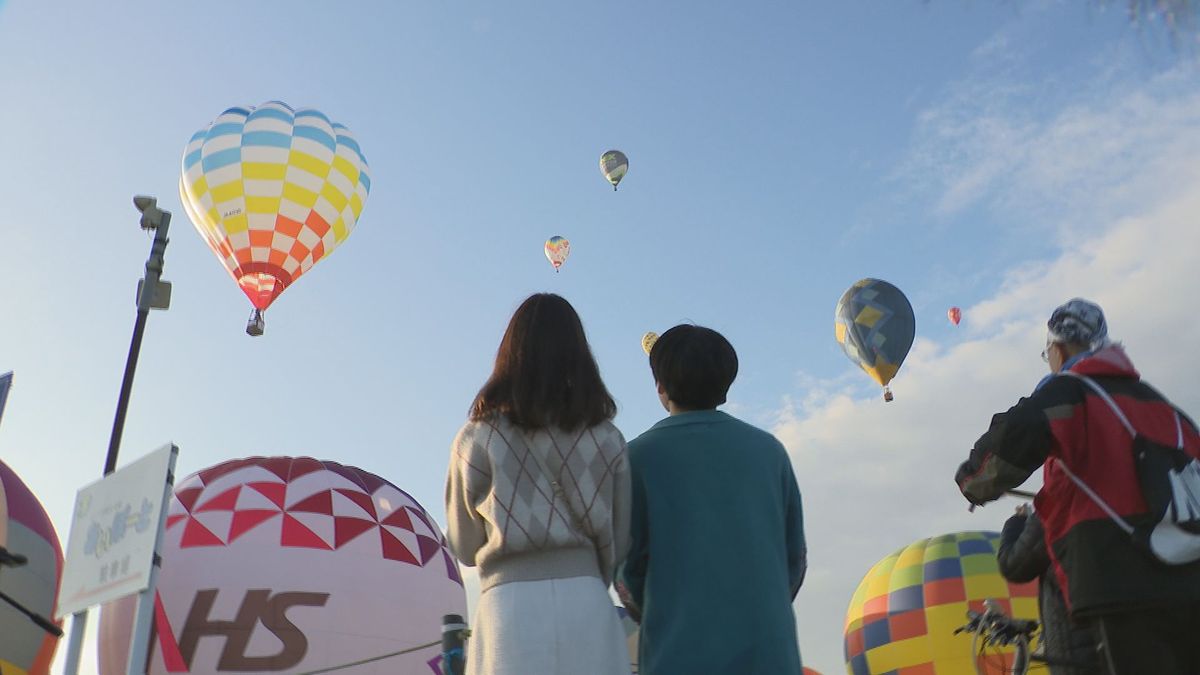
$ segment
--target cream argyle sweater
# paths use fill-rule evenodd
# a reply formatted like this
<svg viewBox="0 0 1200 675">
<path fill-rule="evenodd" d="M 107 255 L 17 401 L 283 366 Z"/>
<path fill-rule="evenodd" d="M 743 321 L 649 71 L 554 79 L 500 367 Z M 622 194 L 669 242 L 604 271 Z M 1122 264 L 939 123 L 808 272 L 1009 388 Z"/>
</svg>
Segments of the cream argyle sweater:
<svg viewBox="0 0 1200 675">
<path fill-rule="evenodd" d="M 596 576 L 610 584 L 614 568 L 627 554 L 631 491 L 625 440 L 619 430 L 609 422 L 578 431 L 566 432 L 555 429 L 531 431 L 519 429 L 502 416 L 495 421 L 469 421 L 458 433 L 453 445 L 446 484 L 446 505 L 449 547 L 465 566 L 478 566 L 483 591 L 500 583 L 580 576 Z M 551 480 L 557 480 L 561 497 L 557 495 Z"/>
</svg>

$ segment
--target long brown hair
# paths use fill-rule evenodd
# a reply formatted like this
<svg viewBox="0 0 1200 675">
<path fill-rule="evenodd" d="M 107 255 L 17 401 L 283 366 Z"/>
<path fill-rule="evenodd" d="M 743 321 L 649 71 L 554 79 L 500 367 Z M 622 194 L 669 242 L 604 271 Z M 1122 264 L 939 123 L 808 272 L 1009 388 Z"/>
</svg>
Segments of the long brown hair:
<svg viewBox="0 0 1200 675">
<path fill-rule="evenodd" d="M 616 405 L 602 380 L 588 343 L 580 318 L 570 303 L 556 294 L 543 293 L 530 296 L 520 305 L 511 318 L 498 350 L 493 373 L 477 394 L 470 411 L 471 420 L 488 419 L 500 414 L 507 416 L 515 425 L 526 428 L 544 428 L 554 426 L 568 430 L 593 426 L 616 416 Z"/>
</svg>

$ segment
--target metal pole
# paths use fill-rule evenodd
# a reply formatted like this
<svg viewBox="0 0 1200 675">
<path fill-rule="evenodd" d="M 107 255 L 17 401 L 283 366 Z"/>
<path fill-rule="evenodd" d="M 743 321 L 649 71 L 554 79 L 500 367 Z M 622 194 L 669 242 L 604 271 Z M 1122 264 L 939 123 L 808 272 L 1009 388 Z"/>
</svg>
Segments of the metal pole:
<svg viewBox="0 0 1200 675">
<path fill-rule="evenodd" d="M 108 475 L 115 471 L 121 438 L 146 321 L 150 309 L 168 309 L 170 294 L 170 284 L 161 281 L 165 250 L 169 241 L 168 236 L 171 213 L 157 208 L 156 199 L 149 197 L 135 196 L 133 200 L 136 208 L 142 213 L 140 224 L 143 230 L 156 230 L 150 253 L 145 265 L 145 276 L 140 282 L 137 304 L 137 316 L 118 403 L 104 469 L 104 475 Z M 71 630 L 68 642 L 64 675 L 77 675 L 87 618 L 87 610 L 72 614 Z"/>
<path fill-rule="evenodd" d="M 467 625 L 462 616 L 455 614 L 443 615 L 442 638 L 442 647 L 443 651 L 442 666 L 443 675 L 464 675 L 464 664 L 465 660 L 464 647 L 464 638 L 467 633 Z"/>
<path fill-rule="evenodd" d="M 164 262 L 165 249 L 169 241 L 168 236 L 171 213 L 157 209 L 152 199 L 144 206 L 137 200 L 149 198 L 135 198 L 135 203 L 143 211 L 142 226 L 146 229 L 155 229 L 155 235 L 150 254 L 145 265 L 145 276 L 141 283 L 138 298 L 136 319 L 105 463 L 104 476 L 112 473 L 115 469 L 128 406 L 147 318 L 151 308 L 156 306 L 156 296 L 160 291 L 160 280 Z M 159 303 L 157 308 L 167 309 Z"/>
<path fill-rule="evenodd" d="M 69 636 L 64 671 L 64 675 L 78 675 L 83 640 L 86 627 L 87 611 L 72 614 L 70 635 Z"/>
<path fill-rule="evenodd" d="M 168 511 L 165 505 L 169 503 L 172 493 L 175 465 L 178 454 L 178 448 L 172 445 L 168 473 L 161 502 L 164 506 L 160 511 L 160 518 L 157 526 L 153 556 L 153 564 L 151 569 L 148 587 L 139 594 L 127 664 L 127 675 L 144 675 L 147 669 L 147 662 L 152 644 L 150 640 L 150 634 L 155 612 L 155 597 L 161 564 L 161 542 L 165 528 Z"/>
</svg>

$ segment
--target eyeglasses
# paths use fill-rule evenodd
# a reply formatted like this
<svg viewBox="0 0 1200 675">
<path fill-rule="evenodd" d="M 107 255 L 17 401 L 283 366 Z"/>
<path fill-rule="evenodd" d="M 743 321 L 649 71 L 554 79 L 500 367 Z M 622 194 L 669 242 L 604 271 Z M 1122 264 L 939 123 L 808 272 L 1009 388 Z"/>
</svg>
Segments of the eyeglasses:
<svg viewBox="0 0 1200 675">
<path fill-rule="evenodd" d="M 1044 362 L 1049 363 L 1049 350 L 1057 343 L 1049 342 L 1046 346 L 1041 353 L 1041 357 Z"/>
</svg>

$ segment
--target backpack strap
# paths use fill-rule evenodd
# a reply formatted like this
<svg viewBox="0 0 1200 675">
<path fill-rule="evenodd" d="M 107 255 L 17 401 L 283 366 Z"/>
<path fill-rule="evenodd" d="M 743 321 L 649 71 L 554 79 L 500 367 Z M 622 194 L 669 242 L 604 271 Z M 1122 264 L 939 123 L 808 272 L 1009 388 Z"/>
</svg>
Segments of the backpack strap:
<svg viewBox="0 0 1200 675">
<path fill-rule="evenodd" d="M 1079 380 L 1083 382 L 1093 390 L 1101 399 L 1105 401 L 1132 437 L 1137 437 L 1137 432 L 1127 417 L 1108 393 L 1093 380 L 1085 375 L 1068 370 L 1061 373 Z M 1176 448 L 1182 450 L 1184 446 L 1182 426 L 1179 411 L 1168 400 L 1155 390 L 1150 388 L 1164 402 L 1170 405 L 1175 418 L 1175 424 L 1177 433 Z"/>
<path fill-rule="evenodd" d="M 1056 458 L 1055 461 L 1068 477 L 1095 503 L 1105 512 L 1108 517 L 1112 520 L 1128 534 L 1132 535 L 1134 532 L 1134 528 L 1131 524 L 1118 514 L 1089 486 L 1072 472 L 1063 460 Z"/>
<path fill-rule="evenodd" d="M 1123 412 L 1107 392 L 1093 380 L 1085 375 L 1068 370 L 1060 373 L 1072 377 L 1081 381 L 1091 388 L 1101 399 L 1105 401 L 1133 438 L 1137 436 L 1136 430 Z"/>
</svg>

